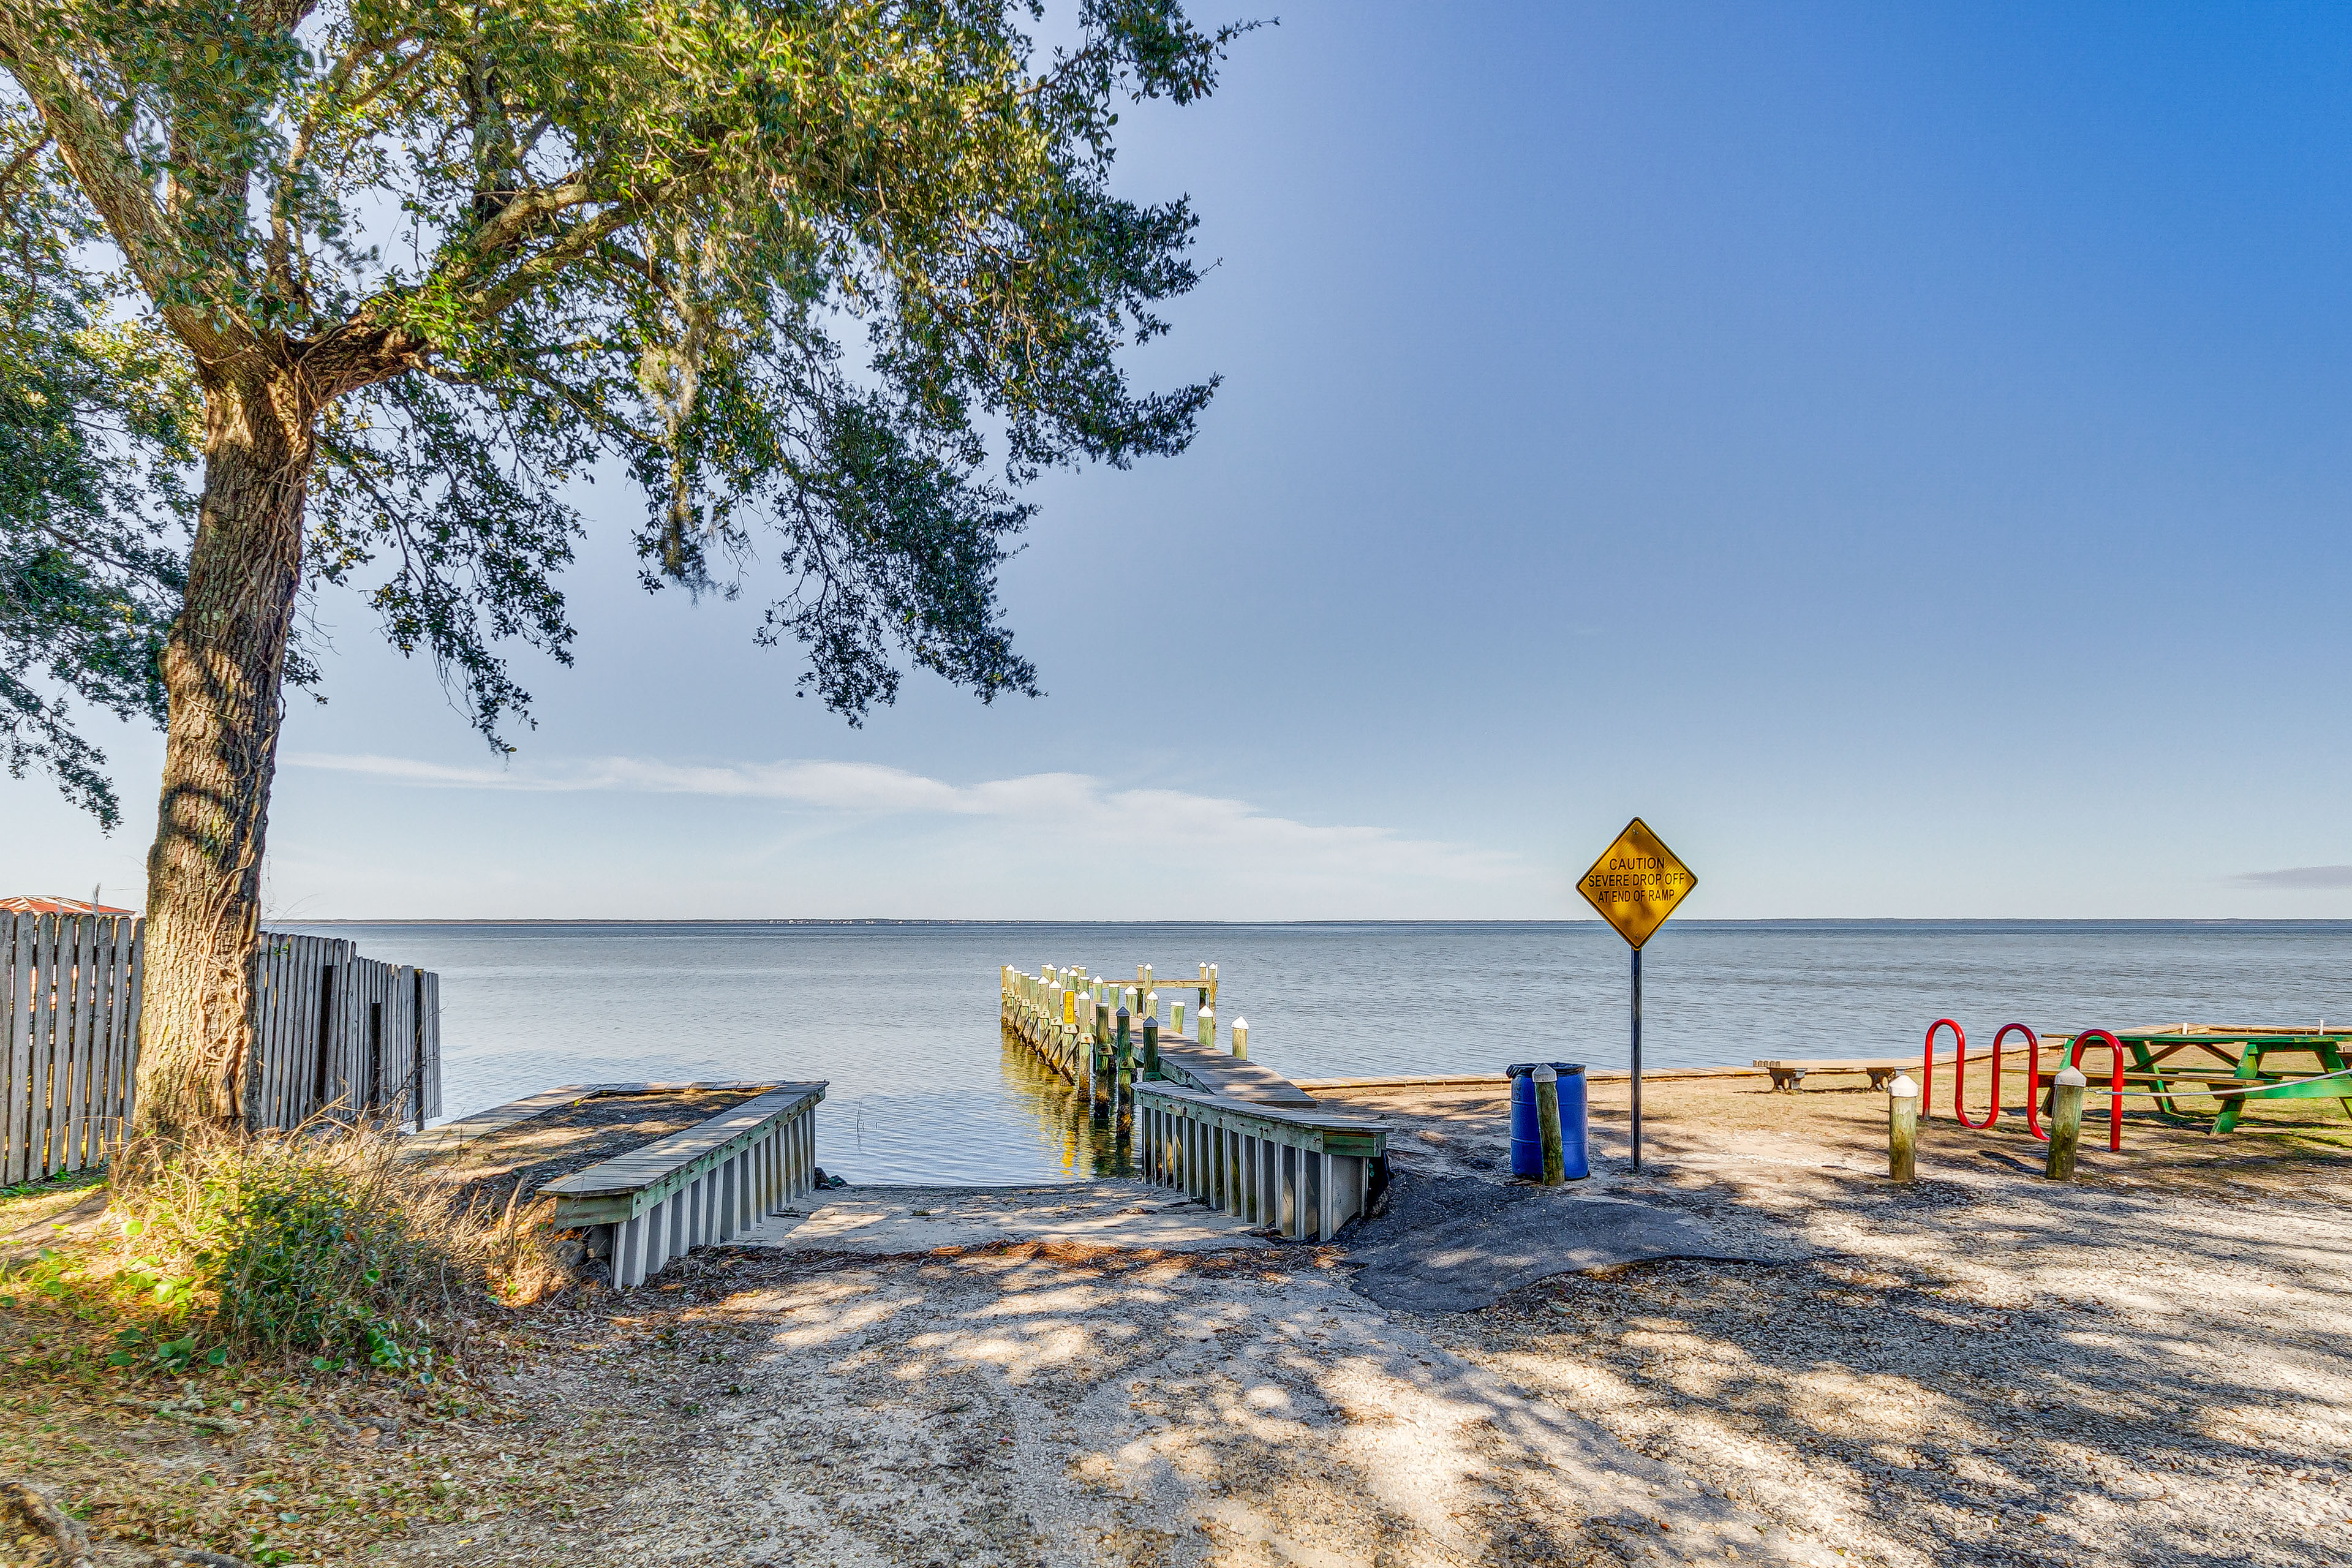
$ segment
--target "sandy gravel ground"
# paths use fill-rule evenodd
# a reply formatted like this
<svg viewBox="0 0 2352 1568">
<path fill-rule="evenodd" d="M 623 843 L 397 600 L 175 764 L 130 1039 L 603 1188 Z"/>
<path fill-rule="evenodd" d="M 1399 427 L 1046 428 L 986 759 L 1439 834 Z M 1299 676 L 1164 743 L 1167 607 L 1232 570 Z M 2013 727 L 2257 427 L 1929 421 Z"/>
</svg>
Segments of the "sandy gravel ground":
<svg viewBox="0 0 2352 1568">
<path fill-rule="evenodd" d="M 1600 1563 L 1643 1560 L 1661 1544 L 1670 1559 L 1782 1561 L 1763 1515 L 1740 1509 L 1382 1314 L 1353 1292 L 1332 1249 L 1249 1246 L 1178 1254 L 1055 1244 L 996 1244 L 924 1258 L 785 1251 L 697 1257 L 714 1299 L 677 1320 L 674 1346 L 694 1355 L 704 1419 L 682 1431 L 670 1463 L 633 1462 L 635 1482 L 584 1543 L 600 1562 L 784 1564 Z M 526 1531 L 509 1527 L 489 1542 L 488 1561 L 541 1561 Z"/>
<path fill-rule="evenodd" d="M 1930 1129 L 1914 1187 L 1884 1181 L 1883 1098 L 1859 1089 L 1772 1097 L 1752 1079 L 1661 1085 L 1651 1096 L 1647 1168 L 1626 1171 L 1622 1090 L 1597 1089 L 1594 1191 L 1660 1203 L 1794 1261 L 1770 1266 L 1660 1262 L 1538 1283 L 1481 1312 L 1416 1319 L 1381 1310 L 1349 1288 L 1344 1249 L 1275 1245 L 1138 1186 L 1063 1194 L 848 1190 L 750 1247 L 700 1251 L 641 1292 L 592 1295 L 500 1384 L 501 1397 L 532 1412 L 491 1471 L 563 1475 L 561 1490 L 526 1492 L 451 1477 L 471 1506 L 366 1560 L 417 1563 L 919 1565 L 1584 1563 L 2199 1564 L 2352 1563 L 2352 1245 L 2345 1121 L 2334 1106 L 2224 1140 L 2136 1125 L 2122 1156 L 2091 1149 L 2079 1184 L 2049 1184 L 2023 1132 Z M 1503 1121 L 1491 1093 L 1423 1090 L 1348 1100 L 1396 1121 L 1399 1180 L 1433 1172 L 1501 1179 Z"/>
<path fill-rule="evenodd" d="M 1901 1189 L 1884 1181 L 1884 1098 L 1861 1089 L 1774 1097 L 1735 1079 L 1681 1083 L 1648 1097 L 1643 1175 L 1626 1173 L 1623 1089 L 1596 1089 L 1597 1188 L 1683 1207 L 1730 1237 L 1801 1237 L 1811 1257 L 1778 1268 L 1672 1262 L 1536 1286 L 1495 1310 L 1423 1322 L 1434 1341 L 1528 1393 L 1591 1415 L 1632 1447 L 1673 1458 L 1702 1482 L 1759 1508 L 1816 1561 L 1929 1563 L 2352 1563 L 2352 1136 L 2331 1101 L 2221 1138 L 2132 1121 L 2122 1153 L 2088 1149 L 2080 1183 L 2049 1184 L 2018 1116 L 1982 1134 L 1938 1119 L 1924 1138 L 1919 1183 Z M 1404 1123 L 1405 1169 L 1474 1170 L 1508 1154 L 1484 1095 L 1358 1096 Z"/>
</svg>

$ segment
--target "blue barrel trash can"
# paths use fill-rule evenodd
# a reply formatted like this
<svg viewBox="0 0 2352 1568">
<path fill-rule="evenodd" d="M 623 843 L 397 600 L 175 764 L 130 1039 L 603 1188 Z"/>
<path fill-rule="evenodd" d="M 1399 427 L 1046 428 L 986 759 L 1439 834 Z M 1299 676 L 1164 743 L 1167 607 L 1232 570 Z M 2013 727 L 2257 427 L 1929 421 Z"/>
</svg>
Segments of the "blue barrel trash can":
<svg viewBox="0 0 2352 1568">
<path fill-rule="evenodd" d="M 1564 1176 L 1570 1181 L 1590 1176 L 1587 1087 L 1582 1064 L 1549 1062 L 1558 1076 L 1556 1084 L 1562 1142 Z M 1513 1175 L 1540 1181 L 1542 1174 L 1542 1147 L 1536 1089 L 1531 1074 L 1537 1063 L 1519 1063 L 1506 1068 L 1511 1082 L 1511 1165 Z"/>
</svg>

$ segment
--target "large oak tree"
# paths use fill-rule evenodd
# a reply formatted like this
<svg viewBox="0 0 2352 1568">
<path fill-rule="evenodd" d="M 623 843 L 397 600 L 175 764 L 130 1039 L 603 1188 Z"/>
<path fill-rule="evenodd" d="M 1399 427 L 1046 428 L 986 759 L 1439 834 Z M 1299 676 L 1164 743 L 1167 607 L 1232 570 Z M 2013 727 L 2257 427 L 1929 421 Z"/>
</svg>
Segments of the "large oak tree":
<svg viewBox="0 0 2352 1568">
<path fill-rule="evenodd" d="M 163 708 L 167 751 L 150 874 L 139 1115 L 149 1132 L 233 1120 L 241 1108 L 260 865 L 285 686 L 307 674 L 297 630 L 303 596 L 324 582 L 357 587 L 399 648 L 435 659 L 493 746 L 526 703 L 499 651 L 512 638 L 563 658 L 572 634 L 555 580 L 582 529 L 569 484 L 617 459 L 646 498 L 636 538 L 646 585 L 730 591 L 761 557 L 782 568 L 761 640 L 802 645 L 808 687 L 853 721 L 895 692 L 902 658 L 989 696 L 1035 689 L 996 606 L 996 574 L 1030 510 L 1018 490 L 1048 465 L 1179 451 L 1211 387 L 1139 395 L 1120 369 L 1121 349 L 1162 331 L 1160 305 L 1196 283 L 1187 205 L 1130 203 L 1108 184 L 1118 108 L 1131 99 L 1202 95 L 1233 29 L 1202 31 L 1171 0 L 1074 0 L 1059 46 L 1039 45 L 1040 9 L 1009 0 L 0 0 L 1 374 L 23 363 L 0 490 L 0 731 L 12 768 L 42 763 L 103 815 L 112 796 L 62 705 L 72 692 L 120 713 Z"/>
</svg>

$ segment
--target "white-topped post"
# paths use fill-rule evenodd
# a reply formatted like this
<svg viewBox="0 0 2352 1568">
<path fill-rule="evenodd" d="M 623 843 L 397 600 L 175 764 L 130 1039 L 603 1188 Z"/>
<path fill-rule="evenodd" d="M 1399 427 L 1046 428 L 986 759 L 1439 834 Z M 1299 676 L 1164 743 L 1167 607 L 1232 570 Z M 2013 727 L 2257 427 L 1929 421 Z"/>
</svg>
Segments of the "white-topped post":
<svg viewBox="0 0 2352 1568">
<path fill-rule="evenodd" d="M 1906 1073 L 1901 1073 L 1888 1085 L 1890 1178 L 1897 1184 L 1907 1184 L 1915 1179 L 1918 1111 L 1920 1098 L 1919 1085 Z"/>
</svg>

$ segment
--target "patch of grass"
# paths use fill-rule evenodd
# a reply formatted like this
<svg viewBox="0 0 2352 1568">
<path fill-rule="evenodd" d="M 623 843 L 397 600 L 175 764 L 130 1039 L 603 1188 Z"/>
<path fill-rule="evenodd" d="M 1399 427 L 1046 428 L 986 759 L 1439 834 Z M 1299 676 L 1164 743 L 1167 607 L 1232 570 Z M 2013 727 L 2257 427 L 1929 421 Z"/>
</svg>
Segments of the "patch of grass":
<svg viewBox="0 0 2352 1568">
<path fill-rule="evenodd" d="M 200 1359 L 181 1377 L 158 1367 L 109 1365 L 115 1328 L 45 1297 L 21 1297 L 0 1310 L 0 1472 L 40 1482 L 100 1541 L 210 1548 L 257 1563 L 341 1563 L 379 1560 L 383 1548 L 415 1534 L 467 1527 L 520 1511 L 560 1516 L 586 1488 L 574 1478 L 595 1458 L 524 1404 L 473 1379 L 455 1375 L 428 1384 L 354 1366 L 329 1374 L 292 1362 L 212 1365 Z M 478 1328 L 469 1356 L 486 1373 L 549 1347 L 529 1328 L 511 1321 Z M 0 1543 L 0 1563 L 16 1562 Z"/>
<path fill-rule="evenodd" d="M 111 1206 L 97 1235 L 0 1274 L 0 1295 L 30 1294 L 87 1321 L 103 1316 L 115 1327 L 110 1365 L 181 1374 L 198 1364 L 222 1365 L 234 1356 L 310 1362 L 312 1371 L 332 1372 L 352 1363 L 430 1381 L 462 1340 L 467 1320 L 488 1307 L 533 1300 L 565 1278 L 552 1260 L 542 1204 L 496 1208 L 462 1197 L 429 1167 L 404 1159 L 390 1130 L 362 1126 L 248 1136 L 208 1134 L 168 1145 L 135 1143 L 118 1156 Z"/>
<path fill-rule="evenodd" d="M 105 1184 L 106 1169 L 101 1165 L 73 1173 L 62 1173 L 45 1178 L 0 1186 L 0 1205 L 11 1204 L 20 1200 L 50 1197 L 85 1191 Z M 5 1223 L 5 1214 L 0 1214 L 0 1223 Z"/>
</svg>

